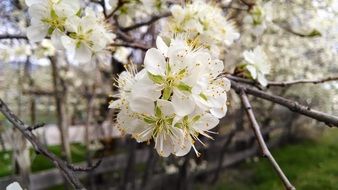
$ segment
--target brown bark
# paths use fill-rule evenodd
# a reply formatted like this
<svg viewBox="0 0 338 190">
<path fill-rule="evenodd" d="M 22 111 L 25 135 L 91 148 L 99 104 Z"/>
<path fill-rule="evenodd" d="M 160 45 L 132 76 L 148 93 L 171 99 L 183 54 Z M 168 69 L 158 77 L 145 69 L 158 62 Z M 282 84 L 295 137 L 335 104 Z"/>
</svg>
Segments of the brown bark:
<svg viewBox="0 0 338 190">
<path fill-rule="evenodd" d="M 65 105 L 66 105 L 65 95 L 66 93 L 63 88 L 62 88 L 60 83 L 61 83 L 57 65 L 57 57 L 55 56 L 50 58 L 52 70 L 52 74 L 54 91 L 54 95 L 56 107 L 57 117 L 57 124 L 60 131 L 62 153 L 62 157 L 68 161 L 71 161 L 71 156 L 69 139 L 68 134 L 68 125 L 66 111 Z"/>
</svg>

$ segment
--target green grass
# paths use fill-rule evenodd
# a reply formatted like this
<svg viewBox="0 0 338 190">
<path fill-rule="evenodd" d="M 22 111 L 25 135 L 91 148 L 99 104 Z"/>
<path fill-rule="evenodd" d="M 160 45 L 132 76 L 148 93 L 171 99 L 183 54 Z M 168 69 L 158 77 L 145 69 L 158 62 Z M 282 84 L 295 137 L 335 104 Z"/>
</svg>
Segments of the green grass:
<svg viewBox="0 0 338 190">
<path fill-rule="evenodd" d="M 43 156 L 35 153 L 33 150 L 30 151 L 32 163 L 31 168 L 32 172 L 35 172 L 44 170 L 54 168 L 54 166 L 52 162 L 51 162 Z M 13 171 L 12 164 L 12 155 L 11 151 L 8 151 L 4 152 L 0 152 L 0 177 L 11 175 Z M 71 144 L 72 161 L 75 163 L 80 162 L 85 160 L 85 149 L 84 145 L 78 144 Z M 59 156 L 61 155 L 61 151 L 60 146 L 49 146 L 48 149 L 55 154 Z"/>
<path fill-rule="evenodd" d="M 4 152 L 0 152 L 0 177 L 10 175 L 12 171 L 11 162 L 12 164 L 11 157 L 11 152 L 9 151 L 2 151 Z"/>
<path fill-rule="evenodd" d="M 338 190 L 338 133 L 337 129 L 328 129 L 320 139 L 316 141 L 307 141 L 291 145 L 287 145 L 277 150 L 273 150 L 272 153 L 279 164 L 291 181 L 296 187 L 299 190 L 316 190 L 320 189 L 331 190 Z M 217 190 L 280 190 L 284 189 L 280 181 L 268 162 L 264 159 L 259 159 L 259 162 L 254 162 L 242 164 L 239 166 L 240 170 L 233 170 L 226 172 L 212 188 L 208 187 L 208 189 Z"/>
</svg>

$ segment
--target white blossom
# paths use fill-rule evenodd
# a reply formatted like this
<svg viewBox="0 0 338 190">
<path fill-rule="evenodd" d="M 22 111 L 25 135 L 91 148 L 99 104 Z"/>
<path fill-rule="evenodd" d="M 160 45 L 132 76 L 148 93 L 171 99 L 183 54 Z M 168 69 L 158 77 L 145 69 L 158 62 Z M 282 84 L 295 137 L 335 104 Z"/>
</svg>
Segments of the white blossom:
<svg viewBox="0 0 338 190">
<path fill-rule="evenodd" d="M 266 86 L 267 84 L 267 80 L 265 77 L 265 75 L 269 74 L 271 69 L 271 66 L 265 53 L 262 48 L 263 47 L 257 46 L 254 50 L 244 51 L 243 54 L 246 64 L 245 68 L 249 71 L 250 75 L 253 79 L 258 81 L 262 86 Z"/>
<path fill-rule="evenodd" d="M 250 31 L 251 32 L 256 36 L 258 36 L 262 35 L 265 30 L 267 29 L 268 25 L 272 23 L 273 17 L 273 9 L 272 4 L 269 0 L 269 2 L 262 4 L 263 3 L 258 3 L 250 10 L 249 15 L 245 16 L 244 21 L 244 22 L 249 25 L 245 26 L 245 29 Z"/>
<path fill-rule="evenodd" d="M 6 187 L 6 190 L 23 190 L 19 183 L 18 182 L 14 182 L 10 184 Z"/>
<path fill-rule="evenodd" d="M 40 44 L 35 48 L 34 49 L 34 55 L 38 58 L 43 58 L 48 56 L 52 56 L 55 55 L 56 50 L 51 41 L 46 39 L 42 40 Z"/>
<path fill-rule="evenodd" d="M 115 37 L 114 33 L 110 33 L 106 26 L 96 16 L 92 10 L 86 8 L 86 15 L 82 17 L 79 17 L 76 15 L 68 18 L 65 23 L 65 27 L 69 34 L 67 35 L 63 35 L 61 38 L 62 45 L 63 45 L 70 55 L 71 58 L 81 63 L 85 62 L 89 62 L 91 59 L 93 54 L 97 53 L 104 50 L 108 44 L 112 42 Z"/>
<path fill-rule="evenodd" d="M 167 1 L 165 0 L 131 0 L 123 1 L 122 5 L 120 5 L 118 0 L 109 0 L 109 4 L 112 8 L 112 10 L 115 10 L 117 6 L 121 6 L 116 10 L 115 16 L 116 14 L 119 25 L 123 27 L 127 27 L 133 24 L 138 19 L 144 19 L 149 16 L 160 13 L 161 12 L 167 8 Z"/>
<path fill-rule="evenodd" d="M 68 1 L 62 0 L 26 0 L 26 4 L 30 7 L 28 11 L 31 18 L 31 25 L 27 29 L 27 36 L 31 42 L 37 42 L 42 40 L 48 35 L 50 35 L 52 40 L 55 44 L 58 44 L 59 38 L 65 30 L 64 26 L 67 18 L 76 14 L 80 10 L 80 6 L 77 0 Z"/>
<path fill-rule="evenodd" d="M 115 101 L 111 102 L 110 108 L 116 108 L 120 109 L 117 119 L 118 127 L 124 132 L 131 135 L 139 142 L 148 141 L 153 139 L 155 143 L 155 148 L 161 156 L 168 156 L 173 153 L 178 156 L 182 156 L 188 153 L 193 146 L 197 156 L 199 154 L 194 145 L 195 140 L 201 141 L 198 139 L 199 134 L 212 138 L 207 134 L 218 124 L 220 118 L 226 114 L 226 105 L 227 97 L 226 93 L 229 89 L 231 83 L 226 79 L 219 79 L 217 78 L 223 71 L 224 66 L 222 61 L 215 59 L 205 50 L 201 48 L 197 49 L 190 46 L 185 39 L 180 38 L 172 39 L 169 46 L 159 37 L 156 39 L 157 48 L 152 48 L 147 51 L 144 60 L 144 68 L 140 72 L 136 73 L 134 68 L 129 68 L 119 76 L 118 83 L 119 92 Z"/>
<path fill-rule="evenodd" d="M 184 8 L 179 5 L 173 5 L 171 8 L 172 17 L 169 22 L 164 29 L 161 35 L 167 38 L 171 38 L 176 35 L 186 35 L 189 41 L 194 41 L 197 46 L 202 46 L 210 50 L 210 51 L 214 56 L 218 57 L 220 53 L 224 48 L 224 46 L 228 46 L 232 45 L 234 41 L 238 39 L 240 35 L 236 30 L 233 22 L 223 15 L 222 9 L 214 5 L 209 4 L 202 1 L 193 1 L 192 4 L 187 4 Z"/>
</svg>

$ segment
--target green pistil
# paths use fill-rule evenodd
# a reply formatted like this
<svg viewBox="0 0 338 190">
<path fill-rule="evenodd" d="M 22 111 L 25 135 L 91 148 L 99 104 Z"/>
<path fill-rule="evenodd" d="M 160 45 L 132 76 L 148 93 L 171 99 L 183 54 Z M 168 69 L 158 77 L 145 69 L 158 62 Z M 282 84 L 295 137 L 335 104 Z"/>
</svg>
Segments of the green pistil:
<svg viewBox="0 0 338 190">
<path fill-rule="evenodd" d="M 56 29 L 59 29 L 60 31 L 64 31 L 64 26 L 66 19 L 65 17 L 59 17 L 56 13 L 54 9 L 52 9 L 50 14 L 50 18 L 45 18 L 41 20 L 43 22 L 49 25 L 50 27 L 48 31 L 49 35 L 50 34 Z"/>
</svg>

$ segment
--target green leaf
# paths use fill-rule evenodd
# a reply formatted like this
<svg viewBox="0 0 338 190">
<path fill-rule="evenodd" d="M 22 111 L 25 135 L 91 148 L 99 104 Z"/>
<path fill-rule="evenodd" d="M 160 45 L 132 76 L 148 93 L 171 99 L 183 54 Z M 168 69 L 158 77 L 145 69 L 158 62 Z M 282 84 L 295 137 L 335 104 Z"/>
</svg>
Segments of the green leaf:
<svg viewBox="0 0 338 190">
<path fill-rule="evenodd" d="M 159 84 L 163 84 L 165 82 L 164 78 L 160 75 L 155 75 L 149 72 L 148 73 L 148 77 L 155 83 Z"/>
<path fill-rule="evenodd" d="M 201 93 L 200 92 L 199 96 L 206 101 L 208 100 L 207 96 L 205 94 Z"/>
<path fill-rule="evenodd" d="M 170 117 L 166 119 L 166 123 L 171 126 L 174 119 L 174 117 Z"/>
<path fill-rule="evenodd" d="M 50 14 L 52 19 L 58 19 L 58 15 L 57 15 L 55 10 L 53 9 L 52 9 Z"/>
<path fill-rule="evenodd" d="M 81 45 L 81 42 L 79 40 L 76 44 L 76 48 L 79 49 Z"/>
<path fill-rule="evenodd" d="M 191 93 L 192 87 L 191 87 L 188 85 L 182 82 L 180 82 L 177 86 L 177 87 L 179 90 Z"/>
<path fill-rule="evenodd" d="M 155 108 L 155 116 L 158 117 L 162 117 L 162 113 L 161 109 L 157 106 Z"/>
<path fill-rule="evenodd" d="M 183 128 L 183 127 L 182 123 L 176 123 L 174 126 L 174 127 L 179 128 Z"/>
<path fill-rule="evenodd" d="M 189 116 L 188 118 L 188 116 L 184 116 L 182 120 L 184 121 L 182 122 L 188 123 Z"/>
<path fill-rule="evenodd" d="M 197 115 L 193 117 L 192 122 L 196 122 L 202 117 L 199 115 Z"/>
<path fill-rule="evenodd" d="M 178 75 L 182 75 L 186 73 L 187 70 L 186 69 L 182 69 L 181 71 L 180 69 L 180 73 L 179 71 Z"/>
<path fill-rule="evenodd" d="M 163 91 L 162 99 L 166 100 L 170 100 L 169 99 L 172 93 L 172 88 L 168 87 L 165 87 Z"/>
<path fill-rule="evenodd" d="M 145 122 L 149 124 L 152 124 L 156 122 L 156 120 L 152 117 L 147 116 L 143 116 L 144 123 Z"/>
<path fill-rule="evenodd" d="M 170 71 L 171 73 L 171 68 L 169 64 L 167 62 L 166 67 L 166 75 L 169 75 Z"/>
<path fill-rule="evenodd" d="M 48 30 L 48 35 L 51 35 L 55 29 L 56 28 L 50 27 Z"/>
<path fill-rule="evenodd" d="M 321 33 L 317 30 L 315 29 L 311 31 L 308 35 L 310 37 L 322 36 L 321 35 Z"/>
<path fill-rule="evenodd" d="M 82 13 L 82 11 L 83 10 L 79 9 L 76 14 L 76 16 L 80 17 Z"/>
</svg>

